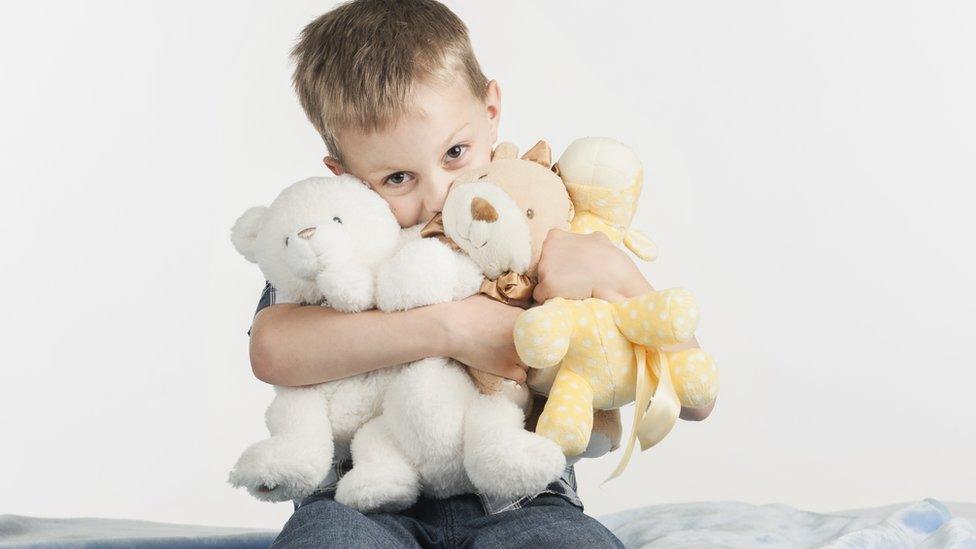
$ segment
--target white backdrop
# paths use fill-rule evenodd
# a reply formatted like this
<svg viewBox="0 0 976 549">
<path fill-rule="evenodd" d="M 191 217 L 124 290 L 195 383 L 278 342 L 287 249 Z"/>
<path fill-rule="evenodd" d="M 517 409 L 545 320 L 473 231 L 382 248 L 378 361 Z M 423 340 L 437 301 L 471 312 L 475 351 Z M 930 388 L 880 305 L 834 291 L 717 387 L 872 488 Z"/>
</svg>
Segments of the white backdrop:
<svg viewBox="0 0 976 549">
<path fill-rule="evenodd" d="M 617 457 L 578 466 L 582 495 L 592 515 L 653 503 L 707 500 L 775 502 L 824 511 L 929 497 L 976 502 L 973 319 L 976 315 L 973 205 L 976 181 L 976 8 L 971 2 L 774 2 L 537 3 L 500 1 L 450 3 L 469 25 L 482 65 L 503 91 L 502 136 L 525 147 L 546 136 L 558 152 L 578 135 L 611 135 L 631 144 L 645 161 L 649 183 L 635 224 L 660 243 L 661 259 L 643 269 L 655 286 L 683 285 L 695 291 L 704 306 L 700 340 L 719 360 L 722 389 L 714 415 L 702 423 L 683 423 L 662 445 L 637 457 L 622 479 L 599 487 Z M 106 516 L 227 525 L 280 527 L 291 508 L 260 503 L 225 484 L 226 472 L 244 446 L 264 435 L 262 413 L 272 391 L 250 375 L 245 333 L 263 281 L 256 268 L 240 259 L 229 244 L 229 226 L 246 207 L 268 202 L 283 185 L 323 172 L 323 147 L 293 98 L 287 54 L 300 27 L 330 6 L 330 2 L 92 2 L 7 3 L 0 14 L 0 283 L 0 377 L 0 426 L 2 430 L 0 512 L 49 516 Z"/>
</svg>

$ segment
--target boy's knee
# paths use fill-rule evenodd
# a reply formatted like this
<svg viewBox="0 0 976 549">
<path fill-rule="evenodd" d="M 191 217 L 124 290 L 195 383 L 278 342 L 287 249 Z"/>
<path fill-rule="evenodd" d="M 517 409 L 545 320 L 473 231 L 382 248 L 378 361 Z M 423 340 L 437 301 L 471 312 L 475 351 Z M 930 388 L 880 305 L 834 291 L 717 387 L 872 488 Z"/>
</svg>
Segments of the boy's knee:
<svg viewBox="0 0 976 549">
<path fill-rule="evenodd" d="M 625 547 L 620 540 L 601 523 L 595 519 L 583 513 L 581 509 L 571 504 L 558 496 L 543 495 L 533 500 L 524 508 L 505 512 L 497 516 L 505 519 L 495 518 L 493 526 L 478 534 L 473 547 L 486 547 L 509 546 L 544 548 L 584 547 L 597 549 Z"/>
<path fill-rule="evenodd" d="M 573 508 L 568 508 L 553 519 L 550 529 L 539 532 L 539 539 L 533 540 L 532 547 L 553 548 L 572 546 L 598 549 L 623 548 L 622 542 L 608 529 L 604 525 L 594 518 L 584 514 L 580 510 Z"/>
<path fill-rule="evenodd" d="M 347 548 L 399 548 L 404 547 L 391 532 L 357 511 L 328 498 L 311 500 L 298 508 L 289 519 L 272 545 L 272 548 L 340 547 Z"/>
</svg>

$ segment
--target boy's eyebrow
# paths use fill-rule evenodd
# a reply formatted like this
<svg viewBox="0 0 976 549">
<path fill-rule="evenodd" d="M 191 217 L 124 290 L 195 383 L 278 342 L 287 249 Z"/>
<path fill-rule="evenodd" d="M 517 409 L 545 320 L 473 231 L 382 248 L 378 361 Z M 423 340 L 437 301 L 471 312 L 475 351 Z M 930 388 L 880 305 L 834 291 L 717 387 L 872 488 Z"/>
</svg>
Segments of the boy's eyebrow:
<svg viewBox="0 0 976 549">
<path fill-rule="evenodd" d="M 452 146 L 455 139 L 460 132 L 470 124 L 470 122 L 466 122 L 458 128 L 453 132 L 448 140 L 442 145 L 442 150 L 446 150 Z"/>
<path fill-rule="evenodd" d="M 470 125 L 470 122 L 466 122 L 455 130 L 447 141 L 442 146 L 442 150 L 446 150 L 451 147 L 458 134 L 468 126 Z M 398 168 L 386 166 L 373 169 L 366 172 L 370 175 L 378 175 L 383 173 L 387 173 L 400 171 L 400 169 Z"/>
</svg>

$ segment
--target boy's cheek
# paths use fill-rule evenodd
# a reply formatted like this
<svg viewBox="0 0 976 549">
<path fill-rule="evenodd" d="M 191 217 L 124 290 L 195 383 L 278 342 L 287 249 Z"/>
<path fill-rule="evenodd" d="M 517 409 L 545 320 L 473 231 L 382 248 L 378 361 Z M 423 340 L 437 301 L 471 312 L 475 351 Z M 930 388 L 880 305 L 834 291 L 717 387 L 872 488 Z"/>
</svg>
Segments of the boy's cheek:
<svg viewBox="0 0 976 549">
<path fill-rule="evenodd" d="M 402 228 L 408 228 L 420 223 L 429 220 L 420 219 L 421 213 L 419 205 L 407 200 L 403 200 L 403 197 L 383 197 L 389 205 L 395 217 Z"/>
</svg>

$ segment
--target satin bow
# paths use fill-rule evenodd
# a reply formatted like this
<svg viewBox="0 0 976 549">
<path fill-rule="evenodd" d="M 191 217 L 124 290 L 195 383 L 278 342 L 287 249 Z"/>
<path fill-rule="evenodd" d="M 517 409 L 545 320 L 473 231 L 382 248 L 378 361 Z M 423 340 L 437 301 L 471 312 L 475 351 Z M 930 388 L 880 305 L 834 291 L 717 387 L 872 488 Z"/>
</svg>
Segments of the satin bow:
<svg viewBox="0 0 976 549">
<path fill-rule="evenodd" d="M 635 415 L 627 445 L 620 462 L 604 483 L 620 475 L 626 467 L 633 453 L 635 442 L 640 441 L 642 452 L 664 439 L 675 424 L 679 416 L 681 407 L 671 379 L 667 357 L 661 349 L 634 346 L 637 364 L 637 376 L 635 406 Z M 651 376 L 657 379 L 656 385 L 651 387 Z M 651 362 L 647 362 L 647 353 L 651 353 Z"/>
</svg>

